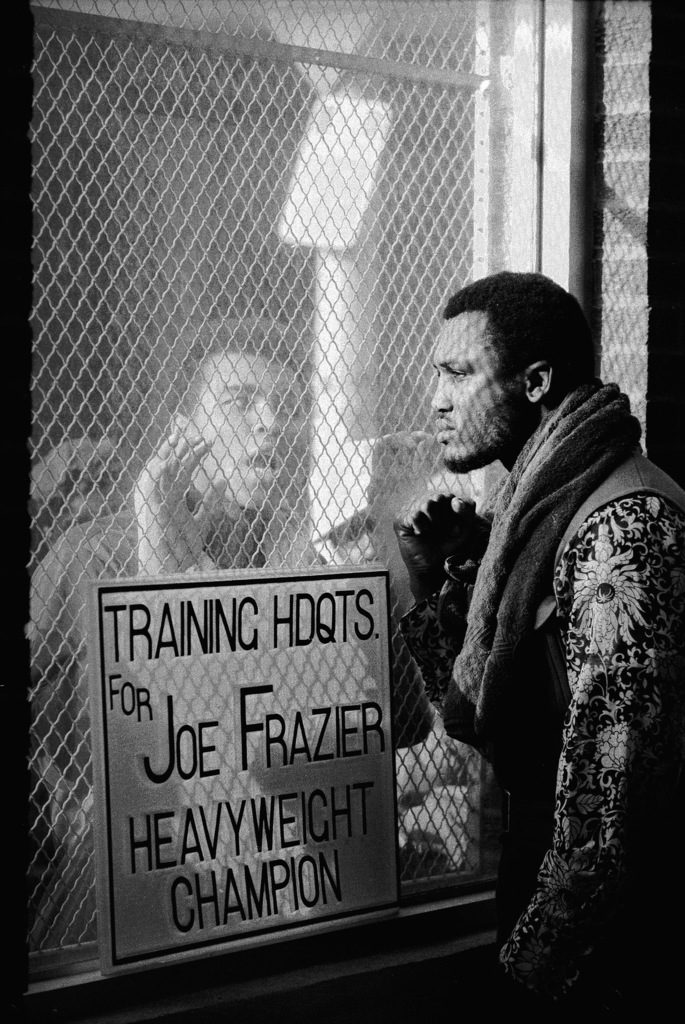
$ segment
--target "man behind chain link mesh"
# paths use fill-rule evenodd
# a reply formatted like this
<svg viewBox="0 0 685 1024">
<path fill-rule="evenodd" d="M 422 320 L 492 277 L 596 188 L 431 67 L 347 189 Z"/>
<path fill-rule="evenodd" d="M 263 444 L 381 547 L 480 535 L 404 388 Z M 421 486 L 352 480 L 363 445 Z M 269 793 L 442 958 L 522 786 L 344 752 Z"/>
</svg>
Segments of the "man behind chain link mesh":
<svg viewBox="0 0 685 1024">
<path fill-rule="evenodd" d="M 139 474 L 132 497 L 117 513 L 77 521 L 51 545 L 33 576 L 30 634 L 32 653 L 33 814 L 32 831 L 38 842 L 30 869 L 31 901 L 30 931 L 32 946 L 73 945 L 95 939 L 95 886 L 92 826 L 93 803 L 86 653 L 87 622 L 86 581 L 111 576 L 160 575 L 198 570 L 298 566 L 315 560 L 308 532 L 306 479 L 309 424 L 303 386 L 296 373 L 278 358 L 282 348 L 281 326 L 265 319 L 199 323 L 177 377 L 186 390 L 171 424 Z"/>
</svg>

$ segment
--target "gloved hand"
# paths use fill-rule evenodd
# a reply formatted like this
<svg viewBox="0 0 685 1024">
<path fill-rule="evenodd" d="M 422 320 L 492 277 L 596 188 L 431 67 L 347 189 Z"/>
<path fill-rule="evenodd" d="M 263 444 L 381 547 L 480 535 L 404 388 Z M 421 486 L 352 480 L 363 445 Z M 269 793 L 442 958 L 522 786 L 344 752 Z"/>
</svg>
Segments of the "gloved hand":
<svg viewBox="0 0 685 1024">
<path fill-rule="evenodd" d="M 444 563 L 447 558 L 459 553 L 474 555 L 469 549 L 470 544 L 483 533 L 484 523 L 476 514 L 474 501 L 449 494 L 432 494 L 408 506 L 393 524 L 401 555 L 408 571 L 410 587 L 415 600 L 420 601 L 440 590 L 445 579 Z M 482 553 L 483 544 L 478 544 L 477 557 Z"/>
</svg>

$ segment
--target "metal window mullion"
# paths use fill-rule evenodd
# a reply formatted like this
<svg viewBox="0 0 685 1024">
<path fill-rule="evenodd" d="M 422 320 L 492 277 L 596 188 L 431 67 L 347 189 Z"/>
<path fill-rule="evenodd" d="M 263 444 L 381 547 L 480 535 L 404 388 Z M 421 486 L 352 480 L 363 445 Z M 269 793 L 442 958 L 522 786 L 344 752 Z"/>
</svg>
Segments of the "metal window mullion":
<svg viewBox="0 0 685 1024">
<path fill-rule="evenodd" d="M 540 177 L 540 148 L 541 140 L 540 79 L 541 9 L 539 0 L 515 0 L 515 34 L 512 65 L 512 110 L 513 114 L 510 168 L 512 204 L 510 232 L 511 236 L 509 269 L 527 271 L 539 269 L 539 221 L 538 216 Z"/>
<path fill-rule="evenodd" d="M 147 22 L 138 22 L 98 15 L 36 7 L 33 10 L 36 28 L 68 28 L 74 31 L 103 32 L 109 35 L 123 36 L 137 41 L 144 40 L 159 44 L 182 45 L 195 50 L 200 46 L 204 52 L 222 57 L 229 54 L 276 62 L 314 64 L 321 67 L 352 71 L 364 75 L 378 75 L 386 78 L 472 90 L 480 88 L 486 80 L 483 76 L 449 69 L 429 68 L 407 63 L 349 53 L 344 53 L 224 33 L 189 29 Z"/>
<path fill-rule="evenodd" d="M 491 177 L 490 145 L 491 105 L 489 90 L 484 87 L 475 92 L 474 183 L 472 276 L 477 279 L 487 274 L 490 266 L 490 243 L 489 232 Z M 481 74 L 485 81 L 489 81 L 492 50 L 490 15 L 490 3 L 486 0 L 479 0 L 477 19 L 475 66 L 477 73 Z"/>
<path fill-rule="evenodd" d="M 542 117 L 543 139 L 540 172 L 540 269 L 574 294 L 588 313 L 591 273 L 591 205 L 588 201 L 590 170 L 588 133 L 591 128 L 589 101 L 589 44 L 592 13 L 591 5 L 570 0 L 546 0 L 544 7 L 543 41 L 544 45 L 544 80 L 542 92 Z"/>
</svg>

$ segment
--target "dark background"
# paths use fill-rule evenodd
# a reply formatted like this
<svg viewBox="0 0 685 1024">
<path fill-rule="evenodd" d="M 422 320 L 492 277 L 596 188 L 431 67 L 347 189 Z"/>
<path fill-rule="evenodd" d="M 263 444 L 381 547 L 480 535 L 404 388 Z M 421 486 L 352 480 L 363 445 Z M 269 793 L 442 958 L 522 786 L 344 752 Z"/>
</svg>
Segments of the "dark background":
<svg viewBox="0 0 685 1024">
<path fill-rule="evenodd" d="M 3 635 L 5 640 L 0 705 L 3 834 L 2 903 L 4 1020 L 22 1020 L 29 1014 L 21 999 L 26 986 L 23 880 L 26 793 L 25 764 L 27 713 L 25 688 L 28 675 L 28 654 L 23 634 L 28 612 L 28 456 L 31 280 L 30 258 L 31 214 L 29 201 L 30 151 L 27 135 L 31 105 L 31 20 L 27 2 L 15 0 L 3 9 L 3 144 L 0 238 L 2 268 L 3 400 L 6 422 L 2 436 L 4 479 Z M 445 935 L 453 934 L 448 920 L 444 935 L 387 929 L 352 940 L 351 932 L 324 952 L 320 943 L 291 944 L 290 952 L 266 951 L 243 963 L 246 981 L 257 979 L 241 1002 L 202 981 L 191 1011 L 186 1003 L 187 985 L 180 984 L 173 1011 L 147 1006 L 147 1020 L 278 1020 L 305 1019 L 397 1021 L 438 1016 L 438 1011 L 460 1014 L 482 1005 L 487 991 L 485 946 L 456 955 L 454 945 L 445 953 Z M 683 70 L 685 47 L 685 15 L 681 2 L 653 0 L 652 14 L 650 206 L 648 215 L 649 361 L 647 420 L 650 456 L 685 487 L 685 244 Z M 59 1021 L 106 1011 L 72 995 L 60 1008 L 46 999 L 33 1003 L 30 1020 Z M 121 987 L 106 986 L 107 1019 L 126 1021 L 142 1019 L 143 1005 L 131 986 L 134 1009 L 123 1008 Z M 371 970 L 357 975 L 352 961 L 346 978 L 344 964 L 356 956 L 365 958 Z M 274 974 L 298 967 L 289 986 L 274 985 Z M 387 959 L 374 968 L 380 936 Z M 327 973 L 320 965 L 327 957 L 333 966 Z M 412 963 L 406 964 L 406 951 L 412 948 Z M 318 966 L 314 972 L 303 973 L 309 964 Z"/>
</svg>

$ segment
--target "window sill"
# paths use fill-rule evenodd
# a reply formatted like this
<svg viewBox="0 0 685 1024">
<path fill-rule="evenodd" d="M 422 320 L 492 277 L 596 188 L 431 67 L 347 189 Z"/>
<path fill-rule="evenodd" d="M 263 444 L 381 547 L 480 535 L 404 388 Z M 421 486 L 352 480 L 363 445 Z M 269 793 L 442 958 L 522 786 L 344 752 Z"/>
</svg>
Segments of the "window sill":
<svg viewBox="0 0 685 1024">
<path fill-rule="evenodd" d="M 331 1005 L 345 1011 L 343 1019 L 366 1020 L 400 1019 L 416 998 L 416 1010 L 425 1006 L 424 998 L 438 998 L 441 977 L 468 1003 L 494 954 L 494 894 L 491 890 L 402 907 L 392 918 L 311 936 L 154 969 L 143 973 L 103 977 L 93 961 L 83 973 L 57 979 L 32 981 L 24 1003 L 26 1024 L 35 1024 L 46 1019 L 104 1024 L 137 1021 L 171 1022 L 180 1020 L 201 1023 L 230 1015 L 231 1021 L 288 1020 L 325 1006 L 329 1022 Z M 400 1017 L 388 1012 L 395 1004 Z"/>
</svg>

